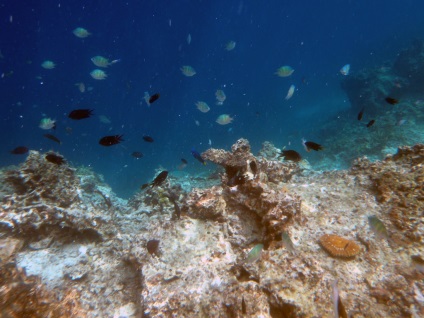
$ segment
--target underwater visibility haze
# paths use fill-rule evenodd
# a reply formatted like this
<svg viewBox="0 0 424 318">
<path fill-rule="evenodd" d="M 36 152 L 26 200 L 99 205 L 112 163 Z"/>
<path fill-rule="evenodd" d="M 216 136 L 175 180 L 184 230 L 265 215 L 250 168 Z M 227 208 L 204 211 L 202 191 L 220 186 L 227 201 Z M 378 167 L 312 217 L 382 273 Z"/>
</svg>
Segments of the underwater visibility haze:
<svg viewBox="0 0 424 318">
<path fill-rule="evenodd" d="M 43 248 L 58 247 L 62 257 L 75 255 L 68 267 L 59 264 L 54 269 L 69 281 L 92 285 L 105 246 L 98 242 L 114 242 L 116 264 L 106 268 L 114 283 L 108 293 L 118 295 L 107 304 L 82 287 L 61 293 L 62 308 L 75 308 L 69 312 L 43 307 L 43 311 L 64 316 L 156 317 L 175 314 L 184 317 L 321 317 L 353 315 L 360 317 L 420 317 L 424 316 L 422 222 L 423 175 L 424 101 L 424 2 L 416 0 L 393 1 L 303 1 L 196 0 L 154 1 L 0 1 L 0 61 L 2 201 L 0 239 L 22 239 L 22 233 L 33 233 L 38 240 L 51 240 Z M 22 268 L 42 278 L 44 298 L 49 299 L 50 287 L 63 284 L 61 280 L 36 271 L 40 248 L 18 242 L 0 243 Z M 178 293 L 160 293 L 154 288 L 168 285 L 177 290 L 192 287 L 194 298 L 206 305 L 197 307 Z M 371 278 L 372 268 L 385 257 L 384 261 L 410 268 L 408 273 L 392 268 Z M 293 271 L 290 277 L 298 283 L 282 283 L 270 274 L 278 264 Z M 190 251 L 200 258 L 191 277 L 182 260 Z M 324 297 L 320 305 L 314 305 L 297 295 L 301 292 Z M 225 305 L 217 298 L 201 298 L 208 293 L 228 291 Z M 181 268 L 168 268 L 175 261 L 167 256 L 167 246 L 183 264 Z M 84 265 L 80 276 L 68 268 L 79 263 Z M 20 225 L 15 214 L 28 219 L 26 226 Z M 178 285 L 184 275 L 190 276 L 186 286 Z M 316 249 L 305 251 L 307 242 L 314 242 Z M 106 282 L 96 291 L 100 296 L 108 287 Z M 325 260 L 343 258 L 342 266 Z M 7 308 L 0 315 L 11 315 L 14 309 Z M 60 213 L 63 223 L 50 220 Z M 251 287 L 264 281 L 260 292 Z M 86 295 L 83 302 L 77 303 L 78 295 Z M 199 282 L 212 276 L 207 286 Z M 36 213 L 41 219 L 29 217 L 27 213 Z M 322 253 L 316 264 L 312 255 Z M 399 254 L 394 262 L 390 253 Z M 355 297 L 351 283 L 360 296 Z"/>
</svg>

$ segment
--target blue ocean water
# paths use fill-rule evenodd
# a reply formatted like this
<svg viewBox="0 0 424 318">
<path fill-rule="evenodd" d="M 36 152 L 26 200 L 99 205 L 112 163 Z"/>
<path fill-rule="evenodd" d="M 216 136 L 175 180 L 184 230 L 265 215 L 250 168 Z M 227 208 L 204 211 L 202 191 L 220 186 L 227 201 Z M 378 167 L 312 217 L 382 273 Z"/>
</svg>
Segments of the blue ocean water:
<svg viewBox="0 0 424 318">
<path fill-rule="evenodd" d="M 10 150 L 21 145 L 37 150 L 46 151 L 52 149 L 60 153 L 75 166 L 84 165 L 103 175 L 117 194 L 127 198 L 142 184 L 152 179 L 157 168 L 176 170 L 182 157 L 190 161 L 186 171 L 194 174 L 214 170 L 213 165 L 203 166 L 192 157 L 190 152 L 193 147 L 201 152 L 211 147 L 228 149 L 241 136 L 249 140 L 255 154 L 266 139 L 280 148 L 290 143 L 295 150 L 302 151 L 301 137 L 313 138 L 319 128 L 351 106 L 340 85 L 340 68 L 347 63 L 351 64 L 352 71 L 376 65 L 395 58 L 401 48 L 424 34 L 424 1 L 394 1 L 221 1 L 48 1 L 0 1 L 0 61 L 1 131 L 0 166 L 17 164 L 26 158 L 9 154 Z M 108 78 L 102 81 L 91 78 L 90 73 L 95 67 L 90 59 L 97 55 L 121 61 L 105 69 Z M 42 136 L 47 132 L 37 127 L 44 116 L 57 120 L 57 129 L 50 132 L 62 140 L 61 146 Z M 70 120 L 67 115 L 71 110 L 80 108 L 94 109 L 94 117 L 78 121 Z M 105 148 L 97 143 L 102 136 L 123 134 L 123 143 Z M 275 76 L 276 69 L 288 64 L 296 70 L 289 78 Z M 160 93 L 160 99 L 148 107 L 143 98 L 145 92 Z M 234 117 L 233 123 L 223 126 L 214 122 L 221 113 Z M 215 105 L 215 91 L 222 88 L 227 97 L 223 105 Z M 78 27 L 86 28 L 92 34 L 83 40 L 71 32 Z M 198 73 L 192 77 L 183 76 L 179 68 L 190 64 Z M 195 106 L 196 101 L 205 101 L 212 107 L 208 113 L 201 113 Z M 57 66 L 53 69 L 42 69 L 41 62 L 51 59 Z M 288 102 L 284 99 L 291 84 L 297 86 L 294 95 Z M 224 48 L 229 41 L 236 41 L 235 50 L 228 51 Z M 152 136 L 155 141 L 147 144 L 141 137 L 145 134 Z M 139 160 L 130 155 L 135 151 L 141 151 L 145 156 Z M 83 94 L 75 84 L 83 82 L 87 90 Z M 110 119 L 110 125 L 99 121 L 100 114 Z"/>
</svg>

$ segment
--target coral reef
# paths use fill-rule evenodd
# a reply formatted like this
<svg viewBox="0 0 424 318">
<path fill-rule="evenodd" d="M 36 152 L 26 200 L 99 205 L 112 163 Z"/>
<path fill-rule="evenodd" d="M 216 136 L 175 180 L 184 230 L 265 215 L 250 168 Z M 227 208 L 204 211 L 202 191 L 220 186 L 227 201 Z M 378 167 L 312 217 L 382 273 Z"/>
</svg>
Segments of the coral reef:
<svg viewBox="0 0 424 318">
<path fill-rule="evenodd" d="M 295 219 L 300 220 L 300 198 L 292 195 L 285 191 L 281 191 L 279 184 L 290 180 L 294 174 L 300 170 L 298 165 L 294 163 L 284 163 L 276 161 L 269 161 L 264 158 L 258 160 L 251 154 L 249 142 L 244 139 L 239 139 L 232 147 L 232 153 L 216 149 L 210 149 L 202 154 L 204 158 L 222 166 L 226 170 L 222 178 L 222 188 L 218 189 L 216 187 L 209 190 L 203 190 L 199 196 L 199 191 L 192 191 L 187 201 L 189 210 L 193 216 L 200 215 L 214 219 L 218 216 L 224 217 L 232 210 L 242 210 L 244 215 L 254 215 L 258 223 L 258 231 L 262 236 L 261 241 L 269 244 L 271 241 L 278 240 L 288 224 Z M 239 220 L 243 220 L 244 216 L 240 215 Z M 252 172 L 252 161 L 255 167 Z"/>
<path fill-rule="evenodd" d="M 140 191 L 128 202 L 116 197 L 103 181 L 90 170 L 79 168 L 76 174 L 67 164 L 48 166 L 40 153 L 35 161 L 33 153 L 22 166 L 3 173 L 0 178 L 14 184 L 14 194 L 6 188 L 0 211 L 0 303 L 3 316 L 54 317 L 324 317 L 332 315 L 332 283 L 337 278 L 341 298 L 348 314 L 357 317 L 418 317 L 424 315 L 424 272 L 421 265 L 424 252 L 422 218 L 423 205 L 424 145 L 400 148 L 397 153 L 380 162 L 372 163 L 365 158 L 357 159 L 350 170 L 319 173 L 302 168 L 300 164 L 280 162 L 264 155 L 277 152 L 269 142 L 259 158 L 252 155 L 247 140 L 239 140 L 230 151 L 209 149 L 204 156 L 222 166 L 221 184 L 208 187 L 197 186 L 186 194 L 180 184 L 187 182 L 187 176 L 177 177 L 172 172 L 163 184 Z M 67 207 L 59 207 L 52 196 L 32 196 L 31 192 L 43 193 L 51 174 L 57 174 L 57 168 L 66 170 L 69 189 L 56 189 L 57 193 L 70 193 Z M 377 216 L 386 225 L 390 239 L 378 239 L 368 224 L 369 215 Z M 41 182 L 27 183 L 20 176 L 31 161 L 43 175 Z M 249 251 L 260 243 L 264 245 L 260 258 L 249 258 Z M 328 240 L 331 244 L 327 253 L 323 248 Z M 335 246 L 338 252 L 331 256 L 331 250 Z M 287 236 L 294 242 L 287 247 Z M 205 184 L 210 184 L 209 177 L 204 177 Z M 178 214 L 175 204 L 182 210 Z M 67 187 L 58 181 L 57 186 Z"/>
<path fill-rule="evenodd" d="M 373 163 L 364 158 L 356 160 L 353 165 L 351 170 L 353 174 L 367 174 L 367 179 L 362 181 L 363 185 L 371 192 L 375 194 L 377 201 L 388 210 L 387 217 L 395 227 L 397 231 L 395 236 L 399 241 L 400 244 L 410 244 L 413 242 L 421 242 L 421 238 L 422 234 L 420 230 L 424 207 L 424 144 L 419 144 L 412 147 L 401 147 L 395 155 L 387 156 L 384 161 L 387 164 Z"/>
</svg>

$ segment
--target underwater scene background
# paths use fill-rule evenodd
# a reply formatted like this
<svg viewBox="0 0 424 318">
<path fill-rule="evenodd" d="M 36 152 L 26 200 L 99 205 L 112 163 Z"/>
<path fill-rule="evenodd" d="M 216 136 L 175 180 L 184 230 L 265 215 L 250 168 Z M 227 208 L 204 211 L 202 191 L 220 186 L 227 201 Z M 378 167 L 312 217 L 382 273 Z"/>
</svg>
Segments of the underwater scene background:
<svg viewBox="0 0 424 318">
<path fill-rule="evenodd" d="M 111 317 L 115 318 L 210 317 L 304 318 L 329 317 L 424 317 L 424 34 L 424 1 L 247 1 L 0 1 L 0 136 L 0 317 Z"/>
<path fill-rule="evenodd" d="M 412 144 L 418 141 L 410 130 L 422 130 L 422 117 L 419 125 L 402 113 L 407 105 L 422 98 L 419 91 L 413 95 L 396 92 L 413 83 L 408 76 L 402 77 L 409 83 L 394 84 L 399 74 L 392 74 L 392 80 L 384 89 L 402 102 L 394 106 L 385 103 L 383 97 L 377 103 L 378 114 L 364 113 L 364 122 L 357 122 L 356 118 L 360 105 L 353 104 L 347 91 L 341 85 L 349 77 L 359 76 L 361 71 L 391 66 L 403 50 L 422 37 L 423 25 L 421 13 L 424 5 L 421 1 L 373 1 L 369 3 L 353 1 L 269 1 L 265 3 L 249 1 L 128 1 L 123 3 L 111 1 L 70 2 L 50 1 L 29 2 L 1 1 L 1 73 L 2 119 L 1 132 L 3 139 L 0 158 L 2 166 L 19 163 L 22 159 L 8 153 L 20 144 L 30 149 L 58 151 L 75 165 L 89 166 L 104 176 L 106 181 L 120 196 L 129 197 L 144 183 L 152 178 L 159 166 L 175 171 L 183 157 L 190 162 L 185 171 L 193 174 L 213 171 L 213 166 L 203 166 L 190 156 L 192 147 L 201 153 L 210 147 L 228 149 L 239 137 L 248 138 L 255 153 L 264 141 L 302 152 L 301 138 L 318 142 L 326 148 L 326 152 L 305 154 L 306 159 L 317 169 L 347 168 L 355 157 L 366 155 L 378 159 L 386 154 L 382 150 L 399 146 L 398 136 L 403 134 L 402 144 Z M 98 68 L 90 61 L 94 55 L 120 61 L 103 69 L 108 77 L 104 80 L 92 79 L 90 72 Z M 57 129 L 49 131 L 61 140 L 60 145 L 43 137 L 45 132 L 37 127 L 43 117 L 57 120 Z M 123 135 L 124 142 L 114 147 L 103 147 L 97 143 L 103 135 Z M 93 109 L 93 117 L 75 122 L 66 116 L 74 109 Z M 295 70 L 290 77 L 279 77 L 274 72 L 283 65 L 290 65 Z M 144 92 L 160 93 L 160 99 L 148 107 L 144 99 Z M 235 119 L 229 125 L 220 125 L 215 122 L 219 114 L 228 114 Z M 195 68 L 196 75 L 187 78 L 179 70 L 184 64 Z M 215 93 L 219 88 L 226 93 L 224 105 L 216 105 Z M 195 106 L 196 101 L 205 101 L 210 107 L 209 113 L 201 113 Z M 84 27 L 91 35 L 80 39 L 72 33 L 78 27 Z M 386 111 L 396 113 L 383 126 L 380 120 Z M 46 59 L 55 62 L 54 69 L 44 69 L 41 65 Z M 293 98 L 284 100 L 290 85 L 295 85 Z M 349 75 L 345 76 L 338 71 L 348 63 L 351 67 Z M 149 144 L 140 139 L 144 134 L 152 136 L 155 142 Z M 375 117 L 376 123 L 372 129 L 366 129 L 365 124 Z M 130 155 L 136 150 L 145 156 L 139 160 Z M 225 50 L 230 40 L 237 44 L 233 50 Z M 392 142 L 376 135 L 392 134 Z M 395 124 L 401 119 L 407 120 L 400 128 Z M 79 89 L 79 82 L 86 86 L 83 94 Z M 106 116 L 106 123 L 100 121 L 98 116 Z"/>
</svg>

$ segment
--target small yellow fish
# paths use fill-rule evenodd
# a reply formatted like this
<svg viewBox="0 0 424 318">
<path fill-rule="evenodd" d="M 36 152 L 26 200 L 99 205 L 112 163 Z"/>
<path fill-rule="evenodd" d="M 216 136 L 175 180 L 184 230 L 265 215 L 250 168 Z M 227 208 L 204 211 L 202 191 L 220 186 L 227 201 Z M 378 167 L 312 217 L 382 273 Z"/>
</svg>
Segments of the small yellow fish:
<svg viewBox="0 0 424 318">
<path fill-rule="evenodd" d="M 93 70 L 90 74 L 93 79 L 99 80 L 103 80 L 107 78 L 107 74 L 102 70 L 98 69 L 94 69 L 96 70 Z"/>
<path fill-rule="evenodd" d="M 390 238 L 387 230 L 385 226 L 382 221 L 377 218 L 377 217 L 373 215 L 368 217 L 368 221 L 371 229 L 374 233 L 377 238 L 379 239 L 383 239 L 390 240 Z"/>
<path fill-rule="evenodd" d="M 186 77 L 191 77 L 195 75 L 196 73 L 196 72 L 193 67 L 192 67 L 188 65 L 184 65 L 186 66 L 182 66 L 180 69 L 183 75 L 188 76 Z"/>
<path fill-rule="evenodd" d="M 295 90 L 295 85 L 291 85 L 285 98 L 285 100 L 289 100 L 292 97 Z"/>
<path fill-rule="evenodd" d="M 207 113 L 210 109 L 210 108 L 207 103 L 206 103 L 202 101 L 198 101 L 195 105 L 196 105 L 197 109 L 204 113 Z"/>
<path fill-rule="evenodd" d="M 85 29 L 81 27 L 79 27 L 75 29 L 74 28 L 73 33 L 74 35 L 79 38 L 85 38 L 92 34 L 90 33 Z"/>
<path fill-rule="evenodd" d="M 225 125 L 230 123 L 232 122 L 234 118 L 231 117 L 227 114 L 223 114 L 221 115 L 217 118 L 216 122 L 221 125 Z"/>
<path fill-rule="evenodd" d="M 46 130 L 53 129 L 56 127 L 56 120 L 52 120 L 51 118 L 45 118 L 47 117 L 43 118 L 42 118 L 39 125 L 39 128 Z"/>
<path fill-rule="evenodd" d="M 83 82 L 79 82 L 74 85 L 77 86 L 80 92 L 83 93 L 86 91 L 86 88 L 84 83 Z"/>
<path fill-rule="evenodd" d="M 232 51 L 236 46 L 236 42 L 234 41 L 230 41 L 226 44 L 225 49 L 225 50 L 230 51 Z"/>
<path fill-rule="evenodd" d="M 44 69 L 54 69 L 56 65 L 55 64 L 54 62 L 49 60 L 45 60 L 41 65 Z"/>
<path fill-rule="evenodd" d="M 100 67 L 107 68 L 107 67 L 116 63 L 120 61 L 119 59 L 114 60 L 110 62 L 108 61 L 110 60 L 102 56 L 95 56 L 91 58 L 92 63 L 98 67 Z"/>
<path fill-rule="evenodd" d="M 275 74 L 280 77 L 287 77 L 291 75 L 294 71 L 294 69 L 292 67 L 288 66 L 283 66 L 278 69 L 277 70 Z"/>
<path fill-rule="evenodd" d="M 104 124 L 111 124 L 111 121 L 107 116 L 103 115 L 99 115 L 99 121 Z"/>
<path fill-rule="evenodd" d="M 219 89 L 220 90 L 217 90 L 215 94 L 217 101 L 216 105 L 223 105 L 224 101 L 226 100 L 226 96 L 223 90 Z"/>
<path fill-rule="evenodd" d="M 257 244 L 256 246 L 252 248 L 247 257 L 243 262 L 244 263 L 252 263 L 261 258 L 261 253 L 263 249 L 264 245 L 262 244 Z"/>
</svg>

